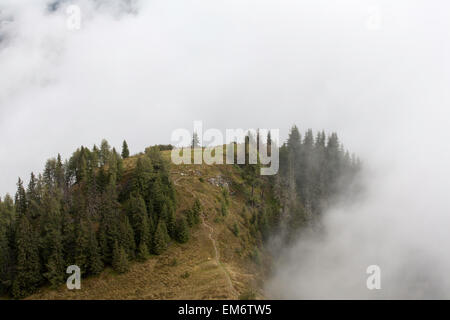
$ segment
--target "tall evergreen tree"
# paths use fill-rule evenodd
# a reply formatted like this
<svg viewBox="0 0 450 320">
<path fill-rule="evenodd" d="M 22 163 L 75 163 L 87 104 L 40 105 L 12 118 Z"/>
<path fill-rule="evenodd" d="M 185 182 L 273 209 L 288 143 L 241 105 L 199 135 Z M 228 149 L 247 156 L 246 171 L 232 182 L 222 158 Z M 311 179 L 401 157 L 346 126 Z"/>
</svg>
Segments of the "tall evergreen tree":
<svg viewBox="0 0 450 320">
<path fill-rule="evenodd" d="M 27 201 L 26 194 L 25 190 L 23 186 L 23 182 L 19 177 L 17 185 L 17 191 L 15 197 L 15 204 L 16 210 L 19 214 L 24 215 L 27 213 Z"/>
<path fill-rule="evenodd" d="M 130 154 L 128 146 L 126 141 L 124 139 L 122 147 L 122 152 L 121 154 L 123 159 L 124 159 L 128 158 Z"/>
<path fill-rule="evenodd" d="M 88 245 L 88 261 L 89 269 L 88 269 L 90 274 L 96 275 L 98 274 L 103 270 L 104 266 L 103 262 L 101 258 L 100 249 L 97 240 L 94 228 L 92 222 L 89 226 Z"/>
<path fill-rule="evenodd" d="M 129 269 L 129 265 L 128 256 L 125 249 L 119 245 L 118 241 L 115 241 L 114 245 L 112 265 L 114 270 L 119 273 L 124 273 L 128 271 Z"/>
<path fill-rule="evenodd" d="M 22 298 L 34 292 L 41 282 L 42 278 L 41 273 L 41 268 L 39 256 L 39 252 L 37 244 L 38 242 L 36 238 L 35 233 L 26 215 L 21 215 L 18 222 L 15 239 L 15 247 L 17 250 L 16 271 L 12 288 L 12 293 L 15 298 Z"/>
<path fill-rule="evenodd" d="M 119 243 L 120 247 L 122 247 L 128 255 L 128 258 L 131 260 L 135 258 L 136 246 L 135 238 L 134 233 L 128 218 L 126 215 L 121 213 L 120 216 L 120 222 L 118 236 Z"/>
<path fill-rule="evenodd" d="M 138 194 L 132 194 L 130 198 L 124 206 L 127 213 L 130 219 L 131 225 L 134 231 L 135 241 L 136 244 L 145 243 L 147 246 L 151 245 L 150 228 L 148 219 L 149 219 L 144 199 Z"/>
<path fill-rule="evenodd" d="M 13 262 L 10 248 L 8 238 L 7 227 L 3 225 L 0 225 L 0 295 L 6 294 L 11 285 L 12 275 L 12 270 Z"/>
<path fill-rule="evenodd" d="M 167 230 L 165 222 L 162 220 L 160 220 L 157 226 L 153 239 L 153 243 L 152 252 L 157 255 L 158 255 L 165 251 L 168 245 L 169 239 L 170 241 L 169 236 Z"/>
<path fill-rule="evenodd" d="M 111 148 L 107 140 L 103 139 L 101 143 L 100 149 L 99 153 L 100 163 L 102 166 L 108 163 L 110 159 L 111 153 Z"/>
<path fill-rule="evenodd" d="M 192 138 L 192 142 L 191 144 L 192 148 L 196 148 L 200 146 L 200 140 L 198 135 L 197 132 L 194 132 Z"/>
<path fill-rule="evenodd" d="M 176 238 L 177 242 L 182 243 L 186 243 L 189 239 L 189 231 L 187 223 L 185 219 L 183 218 L 179 218 L 176 223 Z"/>
</svg>

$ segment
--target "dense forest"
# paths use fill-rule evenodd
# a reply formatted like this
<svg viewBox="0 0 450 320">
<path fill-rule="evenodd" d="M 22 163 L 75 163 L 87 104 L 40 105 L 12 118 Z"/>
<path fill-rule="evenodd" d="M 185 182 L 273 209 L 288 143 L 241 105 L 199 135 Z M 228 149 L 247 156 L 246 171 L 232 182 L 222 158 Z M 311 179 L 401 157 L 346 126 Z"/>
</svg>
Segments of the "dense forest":
<svg viewBox="0 0 450 320">
<path fill-rule="evenodd" d="M 201 203 L 196 199 L 192 208 L 178 216 L 176 191 L 170 179 L 170 163 L 162 157 L 161 150 L 171 150 L 171 145 L 161 145 L 147 148 L 145 152 L 129 160 L 135 161 L 130 171 L 124 169 L 124 159 L 131 157 L 125 140 L 120 154 L 104 140 L 99 147 L 77 149 L 69 159 L 63 162 L 60 155 L 47 161 L 43 173 L 36 176 L 33 172 L 26 187 L 20 178 L 14 198 L 8 195 L 0 199 L 0 294 L 7 294 L 15 298 L 24 298 L 43 285 L 57 286 L 65 282 L 67 265 L 78 265 L 84 276 L 99 274 L 106 266 L 110 266 L 118 273 L 126 272 L 132 260 L 145 261 L 151 254 L 158 255 L 165 251 L 172 240 L 183 244 L 189 240 L 189 229 L 200 222 Z M 248 188 L 248 201 L 252 209 L 252 235 L 262 243 L 282 226 L 288 226 L 287 242 L 314 216 L 320 215 L 329 200 L 351 186 L 360 168 L 359 161 L 345 152 L 335 133 L 327 136 L 321 131 L 315 137 L 309 129 L 302 138 L 296 126 L 291 129 L 287 142 L 280 146 L 280 172 L 275 176 L 259 176 L 259 165 L 235 165 L 245 182 L 245 186 L 232 186 L 235 190 Z M 224 189 L 224 199 L 221 210 L 225 216 L 227 209 L 228 191 Z M 265 139 L 268 147 L 272 144 L 270 134 Z M 256 138 L 249 135 L 247 141 Z"/>
<path fill-rule="evenodd" d="M 108 141 L 102 141 L 100 148 L 94 146 L 92 150 L 82 147 L 75 152 L 69 160 L 63 163 L 60 156 L 47 161 L 44 172 L 38 176 L 32 173 L 27 188 L 19 178 L 16 195 L 13 200 L 8 194 L 0 203 L 0 287 L 1 293 L 9 293 L 16 298 L 24 297 L 34 292 L 36 288 L 45 283 L 57 286 L 65 281 L 67 265 L 78 265 L 84 275 L 94 275 L 100 273 L 106 265 L 111 266 L 118 272 L 126 272 L 131 260 L 145 260 L 149 254 L 159 254 L 163 252 L 171 239 L 181 242 L 187 242 L 189 234 L 187 223 L 182 217 L 175 219 L 176 200 L 174 187 L 169 179 L 168 164 L 163 159 L 157 147 L 149 148 L 143 156 L 138 157 L 134 170 L 130 176 L 124 176 L 123 159 L 129 157 L 128 147 L 125 141 L 121 155 L 109 146 Z"/>
<path fill-rule="evenodd" d="M 252 231 L 253 236 L 263 244 L 276 233 L 280 245 L 285 245 L 297 237 L 301 228 L 319 223 L 323 212 L 336 201 L 344 199 L 351 201 L 360 193 L 361 189 L 358 178 L 361 168 L 361 163 L 359 158 L 345 150 L 335 132 L 327 136 L 323 131 L 314 134 L 311 128 L 302 136 L 296 125 L 290 129 L 288 140 L 279 147 L 279 173 L 274 176 L 259 176 L 259 165 L 248 165 L 248 154 L 246 154 L 246 164 L 240 166 L 241 172 L 245 182 L 250 188 L 249 200 L 253 208 Z M 270 153 L 271 138 L 269 133 L 265 139 L 268 153 Z M 254 194 L 254 189 L 259 186 L 265 186 L 259 195 Z M 256 137 L 248 135 L 247 140 L 254 139 L 263 139 L 258 132 Z M 267 188 L 269 192 L 264 192 Z"/>
<path fill-rule="evenodd" d="M 344 199 L 351 202 L 360 193 L 361 189 L 358 178 L 361 168 L 361 163 L 359 158 L 345 150 L 335 132 L 327 136 L 323 131 L 315 134 L 309 128 L 302 137 L 296 125 L 291 130 L 287 142 L 280 147 L 280 171 L 277 177 L 277 193 L 282 205 L 284 217 L 283 222 L 287 228 L 286 232 L 287 240 L 294 239 L 298 228 L 307 224 L 318 222 L 321 215 L 329 206 L 337 201 Z"/>
</svg>

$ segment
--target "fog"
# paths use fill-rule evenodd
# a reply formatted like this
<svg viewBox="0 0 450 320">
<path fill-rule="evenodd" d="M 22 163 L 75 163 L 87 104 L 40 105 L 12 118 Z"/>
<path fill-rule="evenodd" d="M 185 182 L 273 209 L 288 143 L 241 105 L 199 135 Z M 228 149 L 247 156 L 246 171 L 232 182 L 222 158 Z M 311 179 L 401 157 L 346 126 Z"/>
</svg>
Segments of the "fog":
<svg viewBox="0 0 450 320">
<path fill-rule="evenodd" d="M 445 1 L 281 0 L 106 1 L 2 0 L 0 6 L 0 194 L 14 193 L 17 176 L 27 178 L 31 171 L 40 172 L 46 160 L 59 152 L 66 158 L 80 145 L 91 146 L 106 137 L 117 148 L 125 138 L 133 152 L 139 152 L 152 143 L 170 143 L 171 132 L 178 128 L 192 128 L 193 120 L 202 120 L 205 128 L 279 128 L 283 139 L 294 122 L 303 131 L 308 128 L 337 132 L 347 148 L 359 155 L 365 164 L 364 183 L 367 191 L 362 201 L 333 208 L 324 215 L 324 234 L 320 236 L 303 232 L 297 244 L 285 251 L 265 289 L 268 298 L 449 298 L 450 280 L 446 273 L 450 268 L 449 203 L 448 199 L 450 164 L 448 116 L 450 78 L 449 53 L 450 5 Z M 366 289 L 366 267 L 372 264 L 380 265 L 382 290 Z M 67 28 L 66 6 L 77 3 L 81 10 L 81 27 L 78 31 Z M 59 3 L 53 11 L 48 9 L 50 3 Z"/>
</svg>

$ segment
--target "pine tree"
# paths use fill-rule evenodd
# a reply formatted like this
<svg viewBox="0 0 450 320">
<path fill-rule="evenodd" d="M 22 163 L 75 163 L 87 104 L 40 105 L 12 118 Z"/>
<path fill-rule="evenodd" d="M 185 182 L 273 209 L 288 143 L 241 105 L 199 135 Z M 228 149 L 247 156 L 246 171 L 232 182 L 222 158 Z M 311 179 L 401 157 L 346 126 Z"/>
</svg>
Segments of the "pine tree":
<svg viewBox="0 0 450 320">
<path fill-rule="evenodd" d="M 158 175 L 152 185 L 151 190 L 149 195 L 151 198 L 153 208 L 156 214 L 158 219 L 162 217 L 161 215 L 163 208 L 163 206 L 167 200 L 167 199 L 164 195 L 164 191 L 162 182 L 161 177 L 162 176 Z"/>
<path fill-rule="evenodd" d="M 36 238 L 35 233 L 28 219 L 25 215 L 21 215 L 18 224 L 15 239 L 15 247 L 17 251 L 16 270 L 12 288 L 12 293 L 15 298 L 21 298 L 33 293 L 41 282 L 42 279 L 41 274 L 41 268 L 39 256 L 39 252 L 37 244 L 38 242 Z"/>
<path fill-rule="evenodd" d="M 0 225 L 0 296 L 6 293 L 11 285 L 12 276 L 11 271 L 13 263 L 10 249 L 9 244 L 7 232 L 7 227 L 3 225 Z"/>
<path fill-rule="evenodd" d="M 192 148 L 196 148 L 200 146 L 200 142 L 199 137 L 197 133 L 198 132 L 194 132 L 192 138 L 192 145 L 191 143 Z"/>
<path fill-rule="evenodd" d="M 135 169 L 134 169 L 132 185 L 132 191 L 136 192 L 143 196 L 146 201 L 149 193 L 150 182 L 153 177 L 153 166 L 151 161 L 148 156 L 144 156 L 138 158 Z"/>
<path fill-rule="evenodd" d="M 172 205 L 168 205 L 167 217 L 166 222 L 167 228 L 169 235 L 172 239 L 175 239 L 176 235 L 176 226 L 175 215 L 175 211 Z"/>
<path fill-rule="evenodd" d="M 101 258 L 100 251 L 96 237 L 96 236 L 92 223 L 90 223 L 89 230 L 88 254 L 89 258 L 88 257 L 89 273 L 95 275 L 96 275 L 100 273 L 103 269 L 104 265 Z"/>
<path fill-rule="evenodd" d="M 103 166 L 109 162 L 111 154 L 111 148 L 107 140 L 103 139 L 101 143 L 99 154 L 100 158 L 100 164 Z"/>
<path fill-rule="evenodd" d="M 157 226 L 153 239 L 153 243 L 152 252 L 157 255 L 158 255 L 165 251 L 168 245 L 169 239 L 170 239 L 164 221 L 160 220 Z"/>
<path fill-rule="evenodd" d="M 62 155 L 58 154 L 55 167 L 55 176 L 56 184 L 58 188 L 63 188 L 65 184 L 65 177 L 64 168 L 62 163 L 61 156 Z"/>
<path fill-rule="evenodd" d="M 128 146 L 126 141 L 124 139 L 122 148 L 122 152 L 121 154 L 123 159 L 124 159 L 128 158 L 130 154 Z"/>
<path fill-rule="evenodd" d="M 121 213 L 120 218 L 120 222 L 119 231 L 117 239 L 119 240 L 119 245 L 124 249 L 127 254 L 129 259 L 131 260 L 135 258 L 136 245 L 134 233 L 128 218 L 126 215 Z"/>
<path fill-rule="evenodd" d="M 89 267 L 89 233 L 87 223 L 84 221 L 80 221 L 78 225 L 76 230 L 75 251 L 75 264 L 80 268 L 83 275 L 88 273 Z"/>
<path fill-rule="evenodd" d="M 24 215 L 27 213 L 27 201 L 26 194 L 25 190 L 23 186 L 23 182 L 19 177 L 17 185 L 17 191 L 15 197 L 15 205 L 17 213 Z"/>
<path fill-rule="evenodd" d="M 132 194 L 129 199 L 126 203 L 124 207 L 130 220 L 131 225 L 134 231 L 135 243 L 143 243 L 147 244 L 147 246 L 151 244 L 150 240 L 150 227 L 148 219 L 149 219 L 144 199 L 138 194 Z"/>
<path fill-rule="evenodd" d="M 184 218 L 180 218 L 177 220 L 176 227 L 176 240 L 180 243 L 186 243 L 189 239 L 189 231 L 187 223 L 185 219 Z"/>
<path fill-rule="evenodd" d="M 55 233 L 54 237 L 54 241 L 51 255 L 46 266 L 47 267 L 47 271 L 44 275 L 47 280 L 48 280 L 53 288 L 55 288 L 59 285 L 64 282 L 65 274 L 64 266 L 65 266 L 63 258 L 63 251 L 61 239 L 61 235 L 59 233 Z"/>
<path fill-rule="evenodd" d="M 200 216 L 202 209 L 201 203 L 200 203 L 199 199 L 195 199 L 192 210 L 193 220 L 193 224 L 196 225 L 200 223 Z"/>
<path fill-rule="evenodd" d="M 114 245 L 113 254 L 112 266 L 115 271 L 119 273 L 124 273 L 128 271 L 129 269 L 129 265 L 128 256 L 124 248 L 120 246 L 119 245 L 117 241 L 116 241 Z"/>
<path fill-rule="evenodd" d="M 2 202 L 0 198 L 0 225 L 7 226 L 11 226 L 13 223 L 16 217 L 16 212 L 13 200 L 9 194 L 8 195 L 7 193 Z"/>
<path fill-rule="evenodd" d="M 147 245 L 145 242 L 141 242 L 138 248 L 137 259 L 142 262 L 147 260 L 149 254 L 149 250 Z"/>
<path fill-rule="evenodd" d="M 186 221 L 189 227 L 192 227 L 194 224 L 193 214 L 192 209 L 187 209 L 185 212 Z"/>
<path fill-rule="evenodd" d="M 271 132 L 269 129 L 267 136 L 267 154 L 270 158 L 271 154 L 271 150 L 272 142 Z"/>
</svg>

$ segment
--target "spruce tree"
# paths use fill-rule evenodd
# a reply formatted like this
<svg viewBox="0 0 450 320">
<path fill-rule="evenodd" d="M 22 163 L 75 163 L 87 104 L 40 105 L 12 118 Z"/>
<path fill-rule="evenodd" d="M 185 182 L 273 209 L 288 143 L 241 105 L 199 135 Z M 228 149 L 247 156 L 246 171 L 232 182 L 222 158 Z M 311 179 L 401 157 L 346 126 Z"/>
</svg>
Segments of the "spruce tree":
<svg viewBox="0 0 450 320">
<path fill-rule="evenodd" d="M 41 273 L 41 269 L 38 246 L 37 247 L 38 242 L 31 224 L 25 215 L 21 215 L 17 227 L 15 238 L 15 245 L 17 258 L 16 259 L 16 270 L 12 288 L 12 293 L 15 298 L 21 298 L 33 293 L 41 282 L 42 278 Z"/>
<path fill-rule="evenodd" d="M 53 245 L 52 252 L 46 265 L 47 271 L 44 275 L 46 279 L 50 282 L 51 286 L 54 288 L 63 283 L 65 278 L 65 266 L 63 258 L 63 251 L 61 238 L 61 234 L 55 232 L 54 237 L 54 241 Z"/>
<path fill-rule="evenodd" d="M 129 266 L 128 255 L 123 247 L 119 246 L 118 240 L 117 242 L 116 240 L 114 244 L 113 255 L 112 266 L 115 271 L 119 273 L 124 273 L 128 271 L 129 270 Z"/>
<path fill-rule="evenodd" d="M 193 227 L 194 226 L 194 222 L 193 213 L 192 209 L 187 209 L 185 212 L 186 220 L 189 227 Z"/>
<path fill-rule="evenodd" d="M 124 139 L 122 148 L 122 152 L 121 154 L 123 159 L 124 159 L 128 158 L 130 154 L 128 146 L 126 141 Z"/>
<path fill-rule="evenodd" d="M 134 231 L 135 241 L 136 244 L 144 243 L 150 246 L 150 227 L 148 219 L 149 219 L 147 211 L 145 202 L 139 193 L 137 194 L 132 194 L 129 199 L 126 203 L 124 207 L 130 220 L 131 225 Z"/>
<path fill-rule="evenodd" d="M 109 162 L 111 154 L 111 148 L 107 140 L 103 139 L 101 143 L 99 154 L 100 162 L 101 165 L 103 166 Z"/>
<path fill-rule="evenodd" d="M 27 214 L 27 199 L 25 190 L 23 186 L 23 182 L 19 177 L 17 185 L 17 191 L 15 197 L 15 205 L 17 213 L 23 215 Z"/>
<path fill-rule="evenodd" d="M 0 225 L 0 296 L 6 293 L 11 285 L 12 276 L 11 271 L 13 263 L 10 249 L 9 244 L 7 232 L 7 227 L 3 225 Z"/>
<path fill-rule="evenodd" d="M 165 223 L 163 220 L 160 220 L 157 226 L 153 239 L 153 243 L 152 252 L 157 255 L 158 255 L 165 251 L 168 245 L 169 239 L 169 237 Z"/>
<path fill-rule="evenodd" d="M 80 268 L 83 275 L 88 273 L 89 269 L 89 233 L 87 223 L 84 221 L 80 221 L 78 225 L 76 230 L 75 251 L 75 264 Z"/>
<path fill-rule="evenodd" d="M 97 240 L 94 228 L 92 223 L 90 223 L 89 228 L 89 232 L 88 253 L 89 259 L 88 257 L 89 273 L 95 275 L 96 275 L 100 273 L 103 269 L 104 265 L 101 258 L 100 249 Z"/>
<path fill-rule="evenodd" d="M 201 203 L 200 203 L 199 199 L 195 199 L 192 210 L 191 209 L 193 216 L 193 221 L 194 225 L 196 225 L 200 223 L 200 216 L 202 209 Z"/>
<path fill-rule="evenodd" d="M 166 222 L 167 228 L 169 235 L 172 239 L 175 239 L 176 235 L 176 226 L 175 215 L 175 211 L 172 205 L 168 205 L 168 208 Z"/>
<path fill-rule="evenodd" d="M 176 229 L 176 240 L 180 243 L 186 243 L 189 239 L 189 231 L 187 223 L 185 219 L 183 218 L 179 218 L 178 220 L 177 218 Z"/>
<path fill-rule="evenodd" d="M 141 242 L 139 245 L 137 255 L 137 259 L 142 262 L 147 260 L 149 254 L 149 250 L 147 245 L 145 242 Z"/>
<path fill-rule="evenodd" d="M 127 254 L 129 259 L 131 260 L 135 258 L 136 244 L 134 234 L 134 232 L 129 221 L 128 217 L 124 214 L 121 213 L 120 218 L 120 222 L 119 231 L 117 239 L 119 240 L 119 245 L 124 249 Z"/>
<path fill-rule="evenodd" d="M 197 133 L 198 132 L 194 132 L 192 138 L 192 145 L 191 143 L 192 148 L 196 148 L 200 146 L 200 142 L 199 137 Z"/>
</svg>

